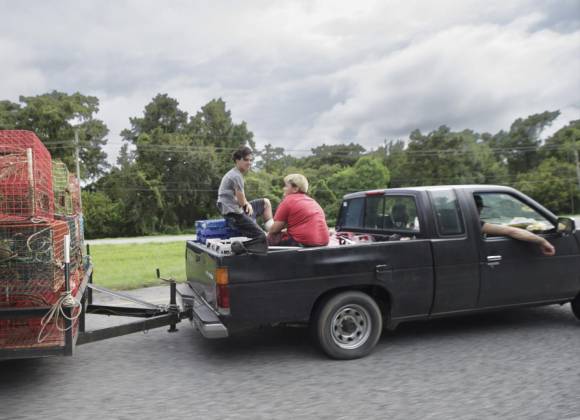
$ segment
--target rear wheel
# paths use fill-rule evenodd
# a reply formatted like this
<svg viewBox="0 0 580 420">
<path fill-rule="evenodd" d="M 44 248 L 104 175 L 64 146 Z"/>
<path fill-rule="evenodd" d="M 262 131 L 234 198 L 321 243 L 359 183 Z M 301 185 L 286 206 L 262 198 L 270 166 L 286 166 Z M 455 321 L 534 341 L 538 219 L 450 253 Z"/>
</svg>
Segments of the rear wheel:
<svg viewBox="0 0 580 420">
<path fill-rule="evenodd" d="M 315 313 L 311 323 L 314 336 L 322 350 L 329 356 L 336 359 L 354 359 L 366 356 L 372 351 L 380 337 L 382 329 L 382 319 L 381 312 L 376 302 L 367 294 L 356 291 L 348 291 L 333 296 L 323 302 Z"/>
<path fill-rule="evenodd" d="M 571 301 L 571 304 L 572 310 L 577 319 L 579 319 L 580 321 L 580 294 L 578 294 L 575 298 L 575 299 Z"/>
</svg>

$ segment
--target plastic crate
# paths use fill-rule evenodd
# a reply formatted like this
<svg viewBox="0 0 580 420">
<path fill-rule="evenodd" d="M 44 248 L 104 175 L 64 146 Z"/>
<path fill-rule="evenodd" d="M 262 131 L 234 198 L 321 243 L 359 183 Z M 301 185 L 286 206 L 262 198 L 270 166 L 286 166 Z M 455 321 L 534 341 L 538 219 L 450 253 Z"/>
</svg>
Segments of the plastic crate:
<svg viewBox="0 0 580 420">
<path fill-rule="evenodd" d="M 214 219 L 210 220 L 199 220 L 195 222 L 195 227 L 197 232 L 198 231 L 216 229 L 220 229 L 227 228 L 228 226 L 227 221 L 224 219 Z"/>
<path fill-rule="evenodd" d="M 240 232 L 236 229 L 230 227 L 225 219 L 217 219 L 213 220 L 200 220 L 195 222 L 196 230 L 196 241 L 205 244 L 208 239 L 227 239 L 231 237 L 240 236 Z"/>
</svg>

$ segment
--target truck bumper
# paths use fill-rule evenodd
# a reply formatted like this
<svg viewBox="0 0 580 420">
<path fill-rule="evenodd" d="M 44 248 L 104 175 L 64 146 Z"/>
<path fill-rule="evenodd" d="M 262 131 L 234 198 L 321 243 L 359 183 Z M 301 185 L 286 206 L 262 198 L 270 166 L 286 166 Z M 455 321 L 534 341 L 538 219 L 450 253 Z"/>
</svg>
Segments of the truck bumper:
<svg viewBox="0 0 580 420">
<path fill-rule="evenodd" d="M 229 336 L 227 327 L 222 323 L 220 319 L 208 303 L 202 298 L 187 284 L 182 284 L 178 286 L 178 295 L 181 301 L 181 304 L 184 309 L 191 309 L 191 320 L 192 324 L 204 337 L 209 339 L 224 338 Z"/>
</svg>

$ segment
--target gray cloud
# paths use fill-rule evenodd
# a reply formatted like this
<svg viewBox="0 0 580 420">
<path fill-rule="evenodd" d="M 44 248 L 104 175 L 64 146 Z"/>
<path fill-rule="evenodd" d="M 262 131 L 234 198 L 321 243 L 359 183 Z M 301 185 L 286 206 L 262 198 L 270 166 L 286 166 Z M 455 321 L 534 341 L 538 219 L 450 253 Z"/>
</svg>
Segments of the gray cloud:
<svg viewBox="0 0 580 420">
<path fill-rule="evenodd" d="M 580 114 L 580 12 L 577 0 L 454 1 L 402 0 L 383 2 L 320 1 L 280 2 L 260 1 L 248 2 L 130 1 L 76 2 L 72 1 L 18 2 L 0 0 L 0 11 L 5 18 L 0 29 L 0 91 L 5 99 L 16 100 L 19 94 L 39 94 L 54 89 L 96 95 L 101 99 L 101 117 L 111 129 L 110 152 L 114 155 L 119 143 L 118 133 L 127 126 L 130 116 L 140 115 L 148 100 L 163 91 L 177 99 L 191 115 L 212 98 L 221 97 L 227 102 L 235 119 L 247 121 L 260 146 L 268 142 L 291 149 L 307 149 L 323 142 L 359 141 L 367 147 L 377 147 L 386 138 L 405 138 L 415 127 L 427 131 L 446 123 L 454 129 L 470 128 L 492 132 L 508 127 L 515 118 L 546 110 L 562 109 L 561 125 Z"/>
</svg>

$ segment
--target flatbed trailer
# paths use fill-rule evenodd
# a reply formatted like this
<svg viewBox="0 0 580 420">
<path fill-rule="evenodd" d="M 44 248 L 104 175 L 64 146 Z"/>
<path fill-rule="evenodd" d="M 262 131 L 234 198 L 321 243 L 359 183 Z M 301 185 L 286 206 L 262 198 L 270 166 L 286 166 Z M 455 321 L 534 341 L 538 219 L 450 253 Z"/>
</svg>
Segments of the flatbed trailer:
<svg viewBox="0 0 580 420">
<path fill-rule="evenodd" d="M 73 321 L 71 316 L 72 308 L 63 307 L 64 315 L 64 339 L 60 345 L 40 345 L 17 348 L 0 348 L 0 361 L 15 359 L 37 358 L 55 356 L 71 356 L 75 354 L 77 346 L 116 337 L 149 330 L 160 327 L 169 326 L 168 332 L 177 332 L 176 326 L 183 318 L 191 318 L 191 309 L 183 310 L 177 305 L 177 293 L 176 282 L 171 279 L 161 279 L 168 282 L 170 294 L 168 305 L 153 304 L 137 298 L 125 293 L 114 291 L 93 284 L 93 266 L 89 263 L 85 268 L 85 274 L 74 298 L 80 305 L 80 313 L 77 319 L 78 323 L 78 333 L 74 334 Z M 0 307 L 0 320 L 15 320 L 37 319 L 47 314 L 53 307 L 48 305 L 32 307 Z M 142 318 L 142 321 L 91 330 L 86 329 L 86 314 Z M 105 293 L 140 305 L 140 307 L 103 305 L 93 303 L 93 292 Z M 67 292 L 69 290 L 67 278 Z M 159 269 L 157 273 L 159 278 Z"/>
</svg>

